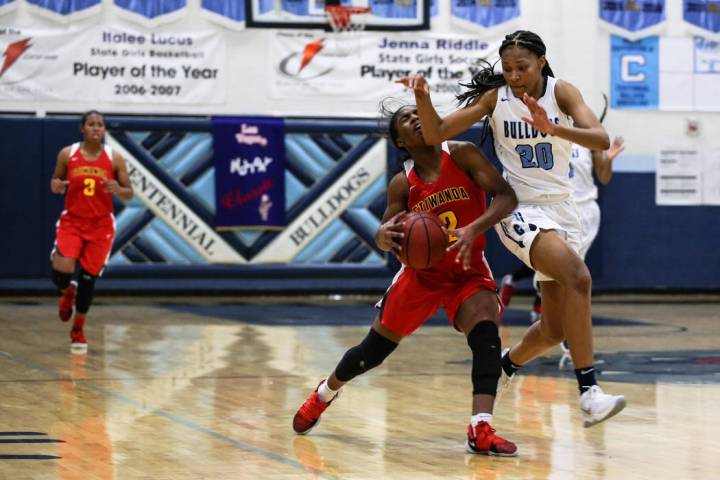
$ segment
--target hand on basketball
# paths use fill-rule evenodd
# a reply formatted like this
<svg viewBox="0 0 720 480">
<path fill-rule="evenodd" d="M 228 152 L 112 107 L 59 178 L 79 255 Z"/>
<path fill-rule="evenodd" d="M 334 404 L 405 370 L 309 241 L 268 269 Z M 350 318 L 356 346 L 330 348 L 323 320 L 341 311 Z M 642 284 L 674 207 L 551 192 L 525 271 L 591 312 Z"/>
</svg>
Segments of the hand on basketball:
<svg viewBox="0 0 720 480">
<path fill-rule="evenodd" d="M 463 270 L 468 270 L 471 266 L 472 247 L 477 234 L 471 226 L 468 226 L 451 231 L 451 234 L 458 239 L 446 249 L 448 251 L 457 250 L 457 254 L 455 258 L 455 263 L 462 263 Z"/>
<path fill-rule="evenodd" d="M 395 83 L 399 83 L 403 85 L 408 88 L 412 89 L 416 94 L 422 94 L 429 95 L 429 84 L 427 80 L 424 76 L 420 75 L 413 75 L 415 76 L 403 77 L 395 81 Z"/>
<path fill-rule="evenodd" d="M 396 254 L 402 250 L 401 243 L 397 240 L 404 237 L 402 230 L 404 217 L 407 213 L 405 211 L 401 211 L 392 217 L 386 222 L 380 225 L 377 236 L 377 241 L 378 245 L 382 250 L 391 251 Z"/>
<path fill-rule="evenodd" d="M 611 161 L 625 149 L 624 141 L 623 137 L 615 137 L 610 147 L 606 153 L 607 159 Z"/>
<path fill-rule="evenodd" d="M 104 180 L 103 183 L 104 188 L 107 194 L 117 194 L 119 193 L 121 188 L 117 181 L 112 179 L 110 180 Z"/>
<path fill-rule="evenodd" d="M 531 125 L 535 129 L 542 133 L 554 135 L 555 125 L 548 117 L 546 110 L 538 103 L 536 99 L 530 96 L 526 92 L 523 95 L 523 101 L 530 111 L 531 117 L 521 116 L 522 120 Z"/>
<path fill-rule="evenodd" d="M 58 194 L 64 194 L 66 191 L 68 184 L 69 186 L 69 181 L 58 178 L 53 178 L 51 181 L 51 192 Z"/>
</svg>

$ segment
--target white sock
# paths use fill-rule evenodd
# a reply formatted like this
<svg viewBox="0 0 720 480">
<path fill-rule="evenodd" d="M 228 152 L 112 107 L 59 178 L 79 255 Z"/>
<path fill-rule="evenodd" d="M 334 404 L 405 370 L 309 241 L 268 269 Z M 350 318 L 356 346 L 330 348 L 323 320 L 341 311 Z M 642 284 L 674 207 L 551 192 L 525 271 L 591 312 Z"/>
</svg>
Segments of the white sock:
<svg viewBox="0 0 720 480">
<path fill-rule="evenodd" d="M 334 398 L 337 393 L 337 391 L 330 389 L 327 384 L 327 380 L 324 380 L 318 388 L 318 395 L 320 399 L 324 402 L 328 403 Z"/>
<path fill-rule="evenodd" d="M 484 421 L 489 424 L 492 424 L 493 415 L 488 413 L 477 413 L 479 414 L 472 415 L 471 418 L 471 423 L 472 427 L 475 427 L 479 422 Z"/>
</svg>

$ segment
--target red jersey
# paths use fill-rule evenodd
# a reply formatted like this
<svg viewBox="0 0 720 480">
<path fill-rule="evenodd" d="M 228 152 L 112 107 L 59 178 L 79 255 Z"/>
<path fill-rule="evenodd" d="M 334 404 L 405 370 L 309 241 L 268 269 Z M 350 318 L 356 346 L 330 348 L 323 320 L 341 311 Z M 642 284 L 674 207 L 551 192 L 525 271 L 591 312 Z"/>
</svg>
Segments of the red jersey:
<svg viewBox="0 0 720 480">
<path fill-rule="evenodd" d="M 454 161 L 448 150 L 447 143 L 443 143 L 441 163 L 441 174 L 434 183 L 425 183 L 414 170 L 414 163 L 411 159 L 405 162 L 405 170 L 410 187 L 408 202 L 408 210 L 416 212 L 430 212 L 438 216 L 449 230 L 460 228 L 471 223 L 486 211 L 486 194 Z M 456 263 L 457 250 L 448 251 L 444 258 L 431 268 L 420 270 L 419 273 L 428 274 L 469 273 L 484 273 L 493 278 L 483 254 L 486 242 L 485 234 L 477 235 L 474 242 L 471 258 L 471 268 L 463 272 L 461 263 Z M 455 239 L 451 234 L 450 243 L 454 243 Z"/>
<path fill-rule="evenodd" d="M 112 161 L 112 153 L 110 147 L 104 147 L 97 159 L 88 160 L 83 157 L 79 142 L 71 146 L 67 169 L 67 179 L 69 183 L 65 199 L 65 210 L 73 216 L 82 217 L 95 217 L 108 215 L 113 213 L 112 195 L 106 192 L 103 184 L 104 180 L 115 180 Z"/>
</svg>

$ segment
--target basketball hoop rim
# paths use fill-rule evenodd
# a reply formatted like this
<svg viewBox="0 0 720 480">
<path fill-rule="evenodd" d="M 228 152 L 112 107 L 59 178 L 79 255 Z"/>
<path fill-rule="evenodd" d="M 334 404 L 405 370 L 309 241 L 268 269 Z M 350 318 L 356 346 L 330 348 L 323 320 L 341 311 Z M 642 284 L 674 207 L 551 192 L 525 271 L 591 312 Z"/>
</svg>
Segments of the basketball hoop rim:
<svg viewBox="0 0 720 480">
<path fill-rule="evenodd" d="M 371 7 L 367 6 L 328 5 L 325 5 L 324 10 L 328 20 L 328 25 L 333 32 L 338 33 L 353 31 L 359 31 L 364 30 L 365 22 L 353 22 L 353 16 L 358 15 L 366 14 L 371 11 Z"/>
<path fill-rule="evenodd" d="M 324 11 L 331 14 L 335 12 L 344 12 L 353 15 L 362 14 L 366 14 L 371 12 L 371 7 L 367 6 L 361 7 L 357 6 L 335 5 L 329 5 L 324 7 Z"/>
</svg>

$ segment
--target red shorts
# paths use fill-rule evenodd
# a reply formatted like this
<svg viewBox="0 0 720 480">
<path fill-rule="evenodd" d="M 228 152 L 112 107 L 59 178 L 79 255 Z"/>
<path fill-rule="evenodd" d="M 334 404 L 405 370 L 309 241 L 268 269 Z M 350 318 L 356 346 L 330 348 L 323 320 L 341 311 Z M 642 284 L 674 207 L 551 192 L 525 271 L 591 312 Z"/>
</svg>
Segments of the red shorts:
<svg viewBox="0 0 720 480">
<path fill-rule="evenodd" d="M 478 292 L 484 290 L 496 291 L 496 284 L 490 272 L 475 272 L 467 274 L 452 274 L 439 277 L 429 277 L 409 268 L 404 268 L 396 277 L 379 304 L 380 310 L 380 319 L 383 326 L 400 335 L 407 336 L 413 332 L 429 318 L 442 306 L 454 328 L 458 329 L 454 322 L 458 310 L 465 301 Z"/>
<path fill-rule="evenodd" d="M 56 239 L 53 249 L 53 253 L 57 252 L 63 256 L 76 259 L 85 271 L 94 276 L 100 275 L 110 255 L 115 232 L 115 221 L 112 215 L 88 218 L 73 216 L 64 211 L 61 215 L 56 225 Z"/>
</svg>

